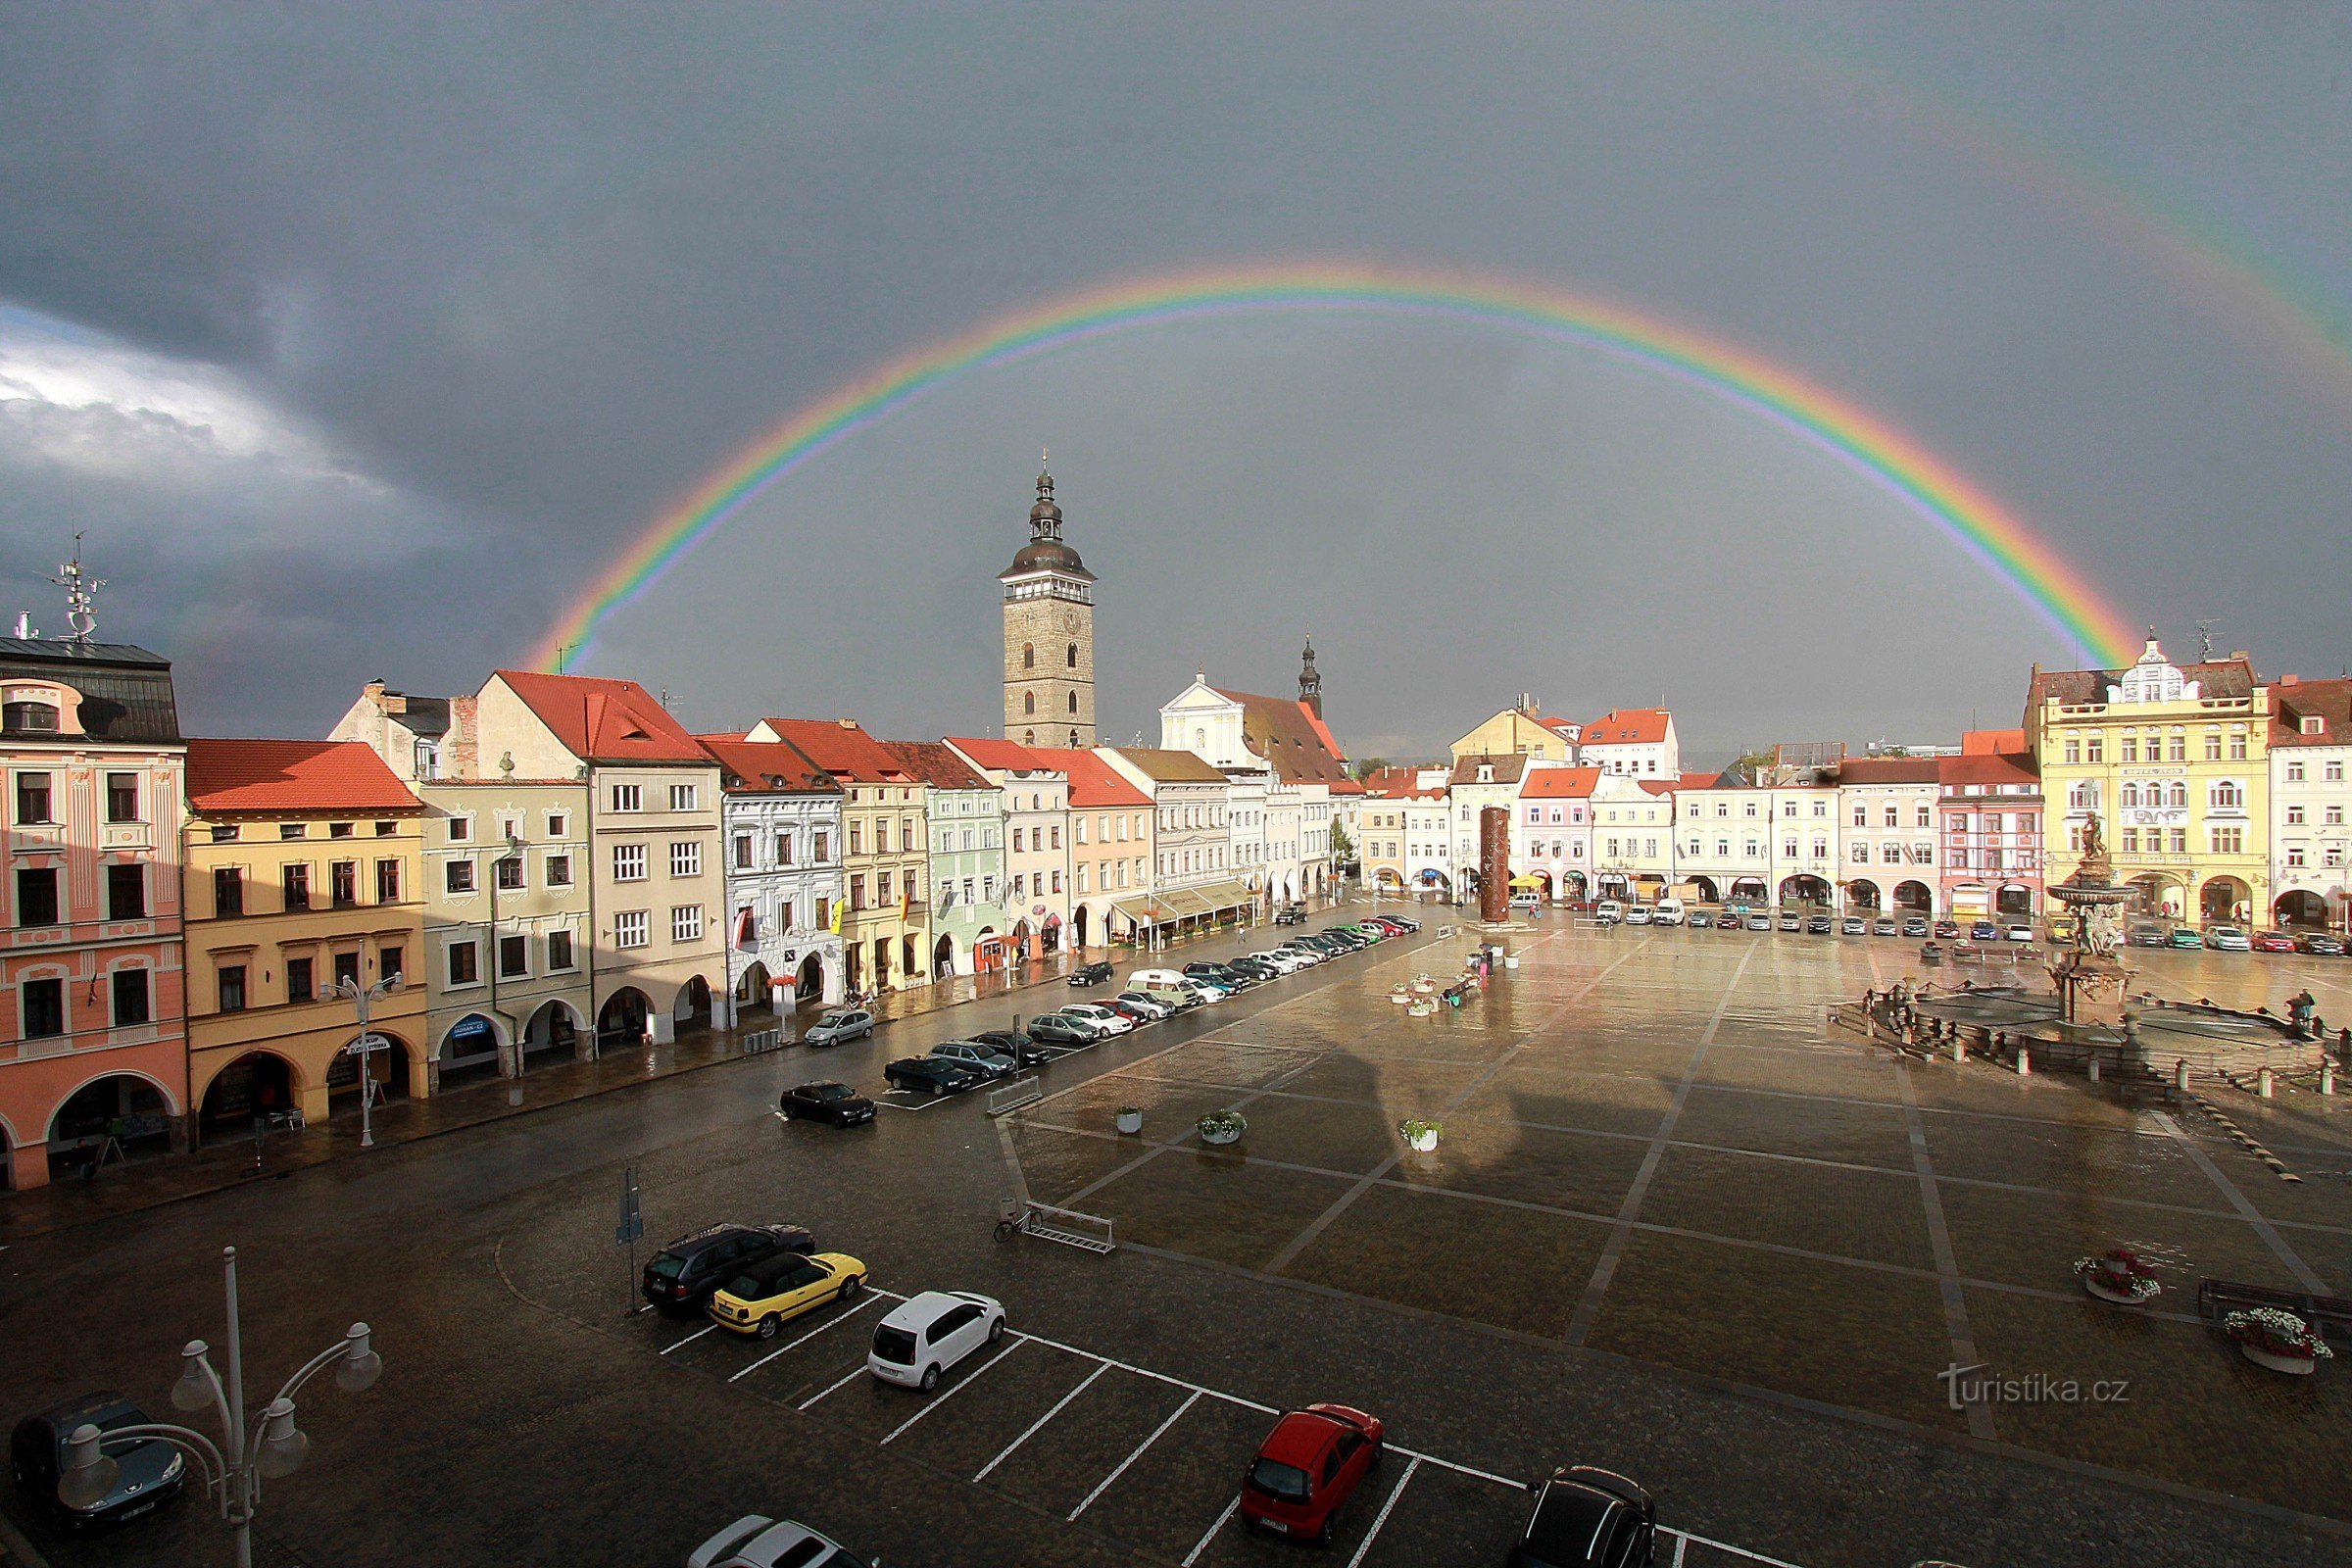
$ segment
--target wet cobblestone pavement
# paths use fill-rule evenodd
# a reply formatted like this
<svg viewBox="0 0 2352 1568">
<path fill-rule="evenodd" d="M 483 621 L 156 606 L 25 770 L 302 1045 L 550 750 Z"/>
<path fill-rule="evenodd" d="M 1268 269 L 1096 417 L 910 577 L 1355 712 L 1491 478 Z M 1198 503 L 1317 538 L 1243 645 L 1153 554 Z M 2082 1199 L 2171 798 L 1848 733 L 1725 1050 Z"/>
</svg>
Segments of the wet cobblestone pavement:
<svg viewBox="0 0 2352 1568">
<path fill-rule="evenodd" d="M 2182 1311 L 2198 1275 L 2352 1289 L 2347 1136 L 2339 1104 L 2301 1095 L 2230 1112 L 2310 1178 L 2289 1189 L 2196 1115 L 2124 1104 L 2078 1082 L 1911 1061 L 1823 1036 L 1823 1008 L 1902 972 L 1900 945 L 1759 934 L 1573 931 L 1548 919 L 1516 939 L 1524 962 L 1460 1010 L 1410 1020 L 1387 991 L 1418 970 L 1451 971 L 1466 942 L 1429 931 L 1054 1063 L 1042 1102 L 992 1123 L 974 1098 L 887 1104 L 876 1124 L 846 1132 L 774 1119 L 779 1088 L 823 1075 L 877 1089 L 881 1063 L 1047 1003 L 1035 993 L 889 1024 L 874 1043 L 756 1058 L 16 1244 L 0 1254 L 0 1407 L 12 1415 L 94 1386 L 121 1387 L 161 1414 L 185 1337 L 219 1341 L 218 1247 L 241 1247 L 254 1392 L 365 1316 L 388 1364 L 370 1393 L 305 1390 L 310 1463 L 268 1491 L 262 1528 L 286 1562 L 668 1564 L 742 1512 L 796 1516 L 897 1567 L 1295 1561 L 1298 1547 L 1244 1536 L 1223 1515 L 1270 1407 L 1335 1397 L 1383 1414 L 1396 1451 L 1343 1515 L 1335 1566 L 1498 1562 L 1525 1514 L 1518 1479 L 1568 1461 L 1608 1464 L 1651 1486 L 1682 1568 L 1768 1559 L 1819 1568 L 1947 1558 L 1974 1564 L 2352 1563 L 2341 1366 L 2291 1383 L 2249 1367 Z M 818 1310 L 770 1343 L 636 1311 L 612 1222 L 621 1169 L 638 1172 L 649 1246 L 716 1218 L 797 1220 L 870 1265 L 876 1299 Z M 886 1294 L 973 1289 L 1004 1299 L 1014 1334 L 923 1397 L 858 1371 Z M 2129 1405 L 1999 1405 L 1986 1441 L 1936 1383 L 1962 1331 L 1995 1371 L 2133 1380 Z M 189 1508 L 89 1543 L 29 1531 L 58 1566 L 226 1563 L 218 1527 Z M 2073 1285 L 2071 1258 L 2122 1239 L 2156 1251 L 2170 1291 L 2151 1312 L 2099 1309 Z M 1121 1249 L 1107 1257 L 989 1232 L 1013 1189 L 1114 1219 Z M 2291 964 L 2181 954 L 2180 990 L 2275 1006 L 2310 978 Z M 1232 1149 L 1200 1150 L 1193 1119 L 1233 1104 L 1251 1125 Z M 1406 1114 L 1444 1123 L 1437 1152 L 1407 1152 L 1395 1126 Z M 1145 1109 L 1141 1138 L 1111 1130 L 1124 1104 Z"/>
</svg>

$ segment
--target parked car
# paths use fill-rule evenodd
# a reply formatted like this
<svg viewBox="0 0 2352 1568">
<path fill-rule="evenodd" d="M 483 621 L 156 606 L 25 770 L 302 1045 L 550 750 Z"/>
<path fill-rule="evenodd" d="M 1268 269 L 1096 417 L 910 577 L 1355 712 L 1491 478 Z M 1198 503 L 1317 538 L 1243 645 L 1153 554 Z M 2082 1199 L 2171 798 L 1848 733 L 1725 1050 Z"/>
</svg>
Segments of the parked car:
<svg viewBox="0 0 2352 1568">
<path fill-rule="evenodd" d="M 1076 966 L 1067 977 L 1067 984 L 1074 987 L 1092 986 L 1109 980 L 1115 970 L 1109 961 L 1095 961 Z"/>
<path fill-rule="evenodd" d="M 2180 926 L 2173 929 L 2169 939 L 2171 948 L 2188 950 L 2200 949 L 2204 946 L 2202 934 L 2193 927 Z"/>
<path fill-rule="evenodd" d="M 1269 949 L 1250 955 L 1252 958 L 1271 964 L 1279 971 L 1286 975 L 1309 966 L 1312 960 L 1296 950 Z"/>
<path fill-rule="evenodd" d="M 1327 1544 L 1335 1534 L 1335 1514 L 1378 1461 L 1383 1447 L 1383 1423 L 1367 1413 L 1340 1404 L 1318 1403 L 1280 1416 L 1243 1478 L 1239 1511 L 1245 1526 Z"/>
<path fill-rule="evenodd" d="M 1948 941 L 1958 940 L 1962 935 L 1962 929 L 1956 921 L 1945 919 L 1936 921 L 1934 926 L 1934 935 L 1937 940 Z"/>
<path fill-rule="evenodd" d="M 1803 917 L 1794 912 L 1783 912 L 1778 918 L 1778 928 L 1785 932 L 1795 932 L 1801 929 Z"/>
<path fill-rule="evenodd" d="M 1655 1510 L 1648 1493 L 1625 1477 L 1592 1466 L 1562 1467 L 1538 1488 L 1529 1522 L 1509 1561 L 1510 1568 L 1646 1568 L 1654 1559 Z"/>
<path fill-rule="evenodd" d="M 779 1101 L 779 1112 L 786 1119 L 811 1119 L 846 1128 L 874 1121 L 877 1108 L 872 1101 L 857 1094 L 847 1085 L 832 1081 L 815 1081 L 783 1091 Z"/>
<path fill-rule="evenodd" d="M 115 1480 L 102 1498 L 85 1506 L 69 1505 L 56 1491 L 68 1459 L 68 1444 L 74 1432 L 87 1423 L 104 1433 L 150 1423 L 150 1416 L 117 1391 L 90 1392 L 24 1418 L 14 1430 L 10 1449 L 11 1472 L 25 1503 L 53 1524 L 74 1531 L 96 1531 L 115 1528 L 170 1504 L 182 1493 L 186 1464 L 179 1451 L 167 1443 L 151 1439 L 105 1447 L 104 1453 L 118 1465 Z"/>
<path fill-rule="evenodd" d="M 1771 931 L 1774 926 L 1774 918 L 1764 911 L 1755 911 L 1748 914 L 1745 919 L 1745 929 L 1753 931 Z"/>
<path fill-rule="evenodd" d="M 2208 929 L 2205 938 L 2205 946 L 2217 951 L 2246 952 L 2251 950 L 2251 943 L 2247 933 L 2242 927 L 2220 925 Z"/>
<path fill-rule="evenodd" d="M 1873 921 L 1873 935 L 1889 937 L 1896 936 L 1898 932 L 1897 922 L 1891 916 L 1878 916 Z"/>
<path fill-rule="evenodd" d="M 1821 935 L 1833 934 L 1834 925 L 1833 918 L 1825 913 L 1817 913 L 1806 917 L 1805 929 L 1808 934 Z"/>
<path fill-rule="evenodd" d="M 833 1046 L 859 1038 L 872 1038 L 875 1020 L 873 1014 L 864 1008 L 828 1009 L 804 1033 L 803 1042 L 812 1046 Z"/>
<path fill-rule="evenodd" d="M 1970 939 L 1978 942 L 1998 940 L 2000 935 L 1999 927 L 1990 919 L 1982 919 L 1974 922 L 1970 928 Z"/>
<path fill-rule="evenodd" d="M 1626 906 L 1623 918 L 1627 926 L 1646 926 L 1653 923 L 1654 911 L 1650 906 L 1638 904 L 1631 904 Z"/>
<path fill-rule="evenodd" d="M 783 1323 L 827 1302 L 854 1300 L 865 1283 L 866 1265 L 847 1253 L 827 1252 L 804 1257 L 787 1253 L 744 1268 L 712 1295 L 709 1311 L 714 1323 L 733 1332 L 769 1339 L 778 1333 Z"/>
<path fill-rule="evenodd" d="M 1092 1025 L 1077 1019 L 1065 1017 L 1056 1013 L 1049 1013 L 1029 1020 L 1028 1031 L 1032 1039 L 1040 1045 L 1062 1046 L 1082 1046 L 1092 1044 L 1098 1037 Z"/>
<path fill-rule="evenodd" d="M 1099 1004 L 1075 1004 L 1058 1009 L 1060 1015 L 1089 1025 L 1094 1028 L 1098 1039 L 1106 1039 L 1132 1033 L 1136 1026 L 1135 1021 L 1117 1010 Z"/>
<path fill-rule="evenodd" d="M 1593 906 L 1592 917 L 1597 923 L 1606 926 L 1619 924 L 1624 921 L 1626 912 L 1623 905 L 1613 900 L 1601 900 Z"/>
<path fill-rule="evenodd" d="M 2311 932 L 2297 937 L 2297 952 L 2313 956 L 2342 956 L 2346 948 L 2342 940 L 2328 933 Z"/>
<path fill-rule="evenodd" d="M 2002 934 L 2005 941 L 2015 943 L 2031 943 L 2035 935 L 2031 923 L 2013 922 L 2005 927 Z"/>
<path fill-rule="evenodd" d="M 1031 1035 L 1018 1030 L 978 1031 L 967 1038 L 973 1042 L 993 1047 L 1010 1055 L 1024 1068 L 1041 1065 L 1052 1059 L 1052 1053 L 1043 1050 Z"/>
<path fill-rule="evenodd" d="M 1139 1024 L 1156 1021 L 1173 1015 L 1176 1010 L 1174 1004 L 1136 991 L 1124 991 L 1111 998 L 1105 1004 L 1136 1020 Z"/>
<path fill-rule="evenodd" d="M 936 1044 L 929 1054 L 932 1058 L 947 1061 L 984 1078 L 992 1080 L 1008 1077 L 1019 1070 L 1019 1063 L 1012 1054 L 990 1045 L 976 1041 L 949 1041 Z"/>
<path fill-rule="evenodd" d="M 1421 923 L 1416 919 L 1407 915 L 1398 914 L 1384 915 L 1383 917 L 1403 928 L 1406 934 L 1418 933 L 1421 929 Z"/>
<path fill-rule="evenodd" d="M 2164 948 L 2170 946 L 2170 934 L 2168 928 L 2158 925 L 2142 925 L 2132 928 L 2127 939 L 2129 945 L 2141 948 Z"/>
<path fill-rule="evenodd" d="M 688 1558 L 688 1568 L 865 1568 L 867 1559 L 801 1524 L 754 1514 L 743 1517 L 706 1541 Z"/>
<path fill-rule="evenodd" d="M 954 1062 L 932 1056 L 901 1058 L 886 1065 L 883 1075 L 891 1089 L 924 1093 L 934 1097 L 963 1092 L 986 1080 L 985 1075 Z"/>
<path fill-rule="evenodd" d="M 1543 908 L 1544 901 L 1540 894 L 1533 892 L 1520 892 L 1511 895 L 1508 902 L 1511 908 L 1535 911 Z"/>
<path fill-rule="evenodd" d="M 641 1291 L 648 1302 L 668 1311 L 700 1311 L 714 1290 L 742 1268 L 785 1254 L 805 1255 L 814 1251 L 813 1238 L 805 1227 L 787 1224 L 753 1226 L 720 1222 L 676 1239 L 649 1259 L 642 1272 Z"/>
<path fill-rule="evenodd" d="M 1303 906 L 1297 905 L 1283 906 L 1275 915 L 1275 923 L 1279 925 L 1303 925 L 1307 917 L 1307 912 Z"/>
<path fill-rule="evenodd" d="M 1925 917 L 1916 915 L 1906 917 L 1902 920 L 1900 933 L 1904 938 L 1923 939 L 1930 935 L 1930 923 Z"/>
<path fill-rule="evenodd" d="M 1840 934 L 1848 936 L 1863 936 L 1868 934 L 1870 924 L 1865 918 L 1857 916 L 1846 916 L 1840 922 Z"/>
<path fill-rule="evenodd" d="M 2266 931 L 2253 935 L 2251 944 L 2253 951 L 2267 953 L 2292 953 L 2296 951 L 2295 938 L 2289 933 L 2281 931 Z"/>
<path fill-rule="evenodd" d="M 1691 909 L 1687 916 L 1687 925 L 1694 929 L 1711 928 L 1715 919 L 1711 912 L 1703 909 Z"/>
<path fill-rule="evenodd" d="M 1652 924 L 1660 926 L 1683 926 L 1688 918 L 1685 906 L 1679 899 L 1670 896 L 1659 899 L 1652 908 Z"/>
<path fill-rule="evenodd" d="M 1281 978 L 1284 972 L 1280 967 L 1262 959 L 1245 956 L 1225 960 L 1226 969 L 1239 975 L 1251 982 L 1262 983 Z"/>
<path fill-rule="evenodd" d="M 1330 955 L 1323 950 L 1301 939 L 1292 939 L 1284 944 L 1282 951 L 1287 951 L 1301 958 L 1310 966 L 1328 961 Z"/>
<path fill-rule="evenodd" d="M 875 1329 L 867 1363 L 870 1375 L 887 1382 L 933 1391 L 944 1373 L 986 1345 L 996 1343 L 1005 1330 L 1005 1311 L 993 1298 L 970 1293 L 926 1291 L 906 1300 L 889 1313 Z"/>
</svg>

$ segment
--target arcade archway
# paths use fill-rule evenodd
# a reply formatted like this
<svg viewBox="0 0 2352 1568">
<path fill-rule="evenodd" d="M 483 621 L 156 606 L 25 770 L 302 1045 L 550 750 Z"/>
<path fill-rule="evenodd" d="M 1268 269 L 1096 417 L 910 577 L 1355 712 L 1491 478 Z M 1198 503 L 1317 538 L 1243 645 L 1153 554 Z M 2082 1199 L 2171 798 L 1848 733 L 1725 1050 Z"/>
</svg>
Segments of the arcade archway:
<svg viewBox="0 0 2352 1568">
<path fill-rule="evenodd" d="M 250 1133 L 254 1119 L 286 1114 L 298 1108 L 299 1070 L 289 1058 L 269 1051 L 253 1051 L 236 1057 L 219 1070 L 206 1087 L 199 1105 L 198 1130 L 200 1140 L 220 1136 Z"/>
<path fill-rule="evenodd" d="M 1846 902 L 1850 911 L 1864 913 L 1875 913 L 1884 907 L 1883 893 L 1876 883 L 1868 879 L 1855 879 L 1846 884 Z"/>
<path fill-rule="evenodd" d="M 2201 889 L 2199 901 L 2200 913 L 2205 923 L 2245 923 L 2251 916 L 2251 888 L 2242 880 L 2232 876 L 2218 876 L 2208 880 Z"/>
<path fill-rule="evenodd" d="M 1833 902 L 1834 894 L 1829 883 L 1818 875 L 1798 874 L 1784 879 L 1780 885 L 1779 902 L 1783 905 L 1794 904 L 1827 908 Z"/>
<path fill-rule="evenodd" d="M 1907 913 L 1925 915 L 1934 913 L 1934 892 L 1923 882 L 1914 879 L 1901 882 L 1894 888 L 1892 897 L 1896 907 Z"/>
<path fill-rule="evenodd" d="M 609 997 L 598 1012 L 597 1035 L 600 1051 L 618 1050 L 649 1043 L 648 1024 L 652 1010 L 651 1000 L 635 987 L 622 987 Z"/>
<path fill-rule="evenodd" d="M 2328 926 L 2328 913 L 2326 900 L 2318 894 L 2307 890 L 2295 890 L 2280 895 L 2275 902 L 2273 908 L 2274 921 L 2278 926 L 2323 930 Z"/>
</svg>

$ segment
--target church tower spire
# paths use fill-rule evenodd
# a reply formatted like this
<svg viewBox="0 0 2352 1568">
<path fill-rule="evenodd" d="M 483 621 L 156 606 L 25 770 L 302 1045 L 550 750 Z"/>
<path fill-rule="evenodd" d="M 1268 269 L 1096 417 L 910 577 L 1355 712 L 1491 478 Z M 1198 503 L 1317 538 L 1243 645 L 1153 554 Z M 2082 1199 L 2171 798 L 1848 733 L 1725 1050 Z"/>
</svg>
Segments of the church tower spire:
<svg viewBox="0 0 2352 1568">
<path fill-rule="evenodd" d="M 1050 468 L 1041 468 L 1029 519 L 1029 539 L 999 577 L 1003 590 L 1004 737 L 1017 743 L 1045 747 L 1092 748 L 1097 740 L 1094 677 L 1093 575 L 1062 538 L 1062 517 Z"/>
<path fill-rule="evenodd" d="M 1298 684 L 1300 701 L 1318 718 L 1322 717 L 1321 680 L 1316 665 L 1310 631 L 1306 636 Z"/>
</svg>

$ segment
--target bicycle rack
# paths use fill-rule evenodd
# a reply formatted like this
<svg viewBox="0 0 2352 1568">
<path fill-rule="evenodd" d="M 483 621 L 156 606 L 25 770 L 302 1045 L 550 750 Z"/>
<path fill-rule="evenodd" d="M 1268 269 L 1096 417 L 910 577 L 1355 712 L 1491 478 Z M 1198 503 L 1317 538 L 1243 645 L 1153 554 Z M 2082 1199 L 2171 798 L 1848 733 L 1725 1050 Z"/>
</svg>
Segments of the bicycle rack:
<svg viewBox="0 0 2352 1568">
<path fill-rule="evenodd" d="M 985 1105 L 985 1114 L 995 1117 L 1025 1104 L 1043 1100 L 1042 1088 L 1036 1075 L 1030 1074 L 1015 1079 L 990 1091 Z"/>
</svg>

